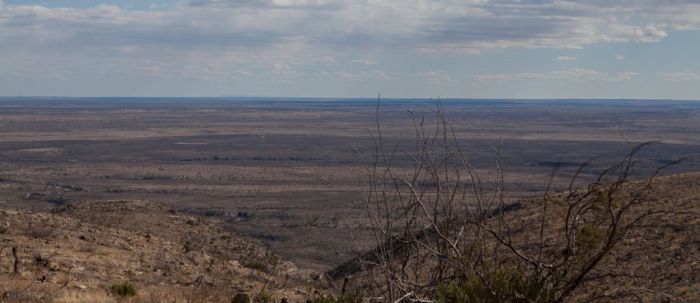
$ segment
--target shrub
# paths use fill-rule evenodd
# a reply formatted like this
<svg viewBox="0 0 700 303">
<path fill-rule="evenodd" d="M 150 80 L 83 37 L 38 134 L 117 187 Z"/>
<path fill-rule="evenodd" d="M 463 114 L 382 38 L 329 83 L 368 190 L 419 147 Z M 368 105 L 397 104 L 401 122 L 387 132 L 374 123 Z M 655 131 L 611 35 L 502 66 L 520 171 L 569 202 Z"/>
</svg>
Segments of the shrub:
<svg viewBox="0 0 700 303">
<path fill-rule="evenodd" d="M 239 293 L 235 295 L 232 300 L 231 303 L 250 303 L 251 301 L 250 297 L 248 294 L 244 293 Z"/>
<path fill-rule="evenodd" d="M 347 294 L 336 297 L 330 296 L 325 296 L 317 297 L 310 302 L 315 303 L 359 303 L 363 302 L 362 297 L 359 293 L 357 294 Z"/>
<path fill-rule="evenodd" d="M 256 303 L 272 303 L 275 301 L 274 300 L 271 293 L 263 290 L 254 298 L 253 302 Z"/>
<path fill-rule="evenodd" d="M 111 286 L 110 291 L 113 295 L 120 297 L 131 297 L 135 295 L 136 291 L 135 287 L 131 284 L 127 282 L 123 282 L 125 283 L 114 284 Z"/>
<path fill-rule="evenodd" d="M 67 199 L 64 196 L 60 195 L 62 196 L 57 196 L 49 198 L 47 201 L 49 203 L 58 206 L 62 206 L 66 204 L 67 203 Z"/>
<path fill-rule="evenodd" d="M 34 256 L 34 263 L 39 266 L 46 268 L 49 268 L 51 264 L 51 258 L 40 254 L 38 254 Z"/>
<path fill-rule="evenodd" d="M 34 223 L 31 219 L 28 223 L 28 227 L 26 233 L 29 237 L 37 239 L 43 239 L 48 238 L 53 235 L 54 231 L 54 227 L 48 226 L 46 222 L 42 222 L 38 225 Z"/>
<path fill-rule="evenodd" d="M 268 265 L 261 262 L 255 261 L 250 261 L 242 264 L 244 267 L 259 271 L 261 272 L 268 273 L 270 272 L 270 269 Z"/>
<path fill-rule="evenodd" d="M 619 159 L 610 162 L 590 160 L 580 164 L 573 175 L 563 176 L 555 169 L 547 181 L 543 197 L 514 203 L 506 191 L 506 174 L 501 153 L 498 148 L 487 141 L 496 161 L 494 170 L 473 166 L 438 101 L 433 122 L 410 112 L 415 145 L 387 145 L 390 140 L 383 140 L 378 103 L 376 130 L 371 131 L 375 145 L 364 155 L 358 150 L 367 174 L 361 204 L 368 217 L 370 234 L 377 246 L 350 263 L 329 273 L 334 276 L 364 273 L 363 287 L 372 292 L 372 296 L 398 302 L 410 298 L 450 303 L 531 302 L 563 302 L 581 294 L 589 284 L 601 279 L 600 271 L 605 271 L 603 262 L 642 220 L 653 215 L 676 212 L 657 203 L 664 195 L 654 188 L 656 176 L 665 168 L 681 160 L 659 167 L 640 164 L 639 152 L 652 142 L 637 145 Z M 601 275 L 615 282 L 634 282 L 632 273 Z M 319 298 L 318 303 L 341 302 L 332 298 Z M 641 176 L 649 177 L 646 181 L 631 180 Z M 562 177 L 569 179 L 560 184 L 554 180 Z M 509 213 L 522 209 L 525 216 Z M 553 194 L 558 187 L 565 191 L 561 194 Z M 598 295 L 586 294 L 592 301 Z M 407 168 L 396 164 L 405 161 Z"/>
<path fill-rule="evenodd" d="M 491 303 L 550 302 L 551 296 L 543 292 L 543 284 L 533 277 L 527 275 L 525 270 L 513 267 L 503 267 L 496 270 L 488 276 L 483 277 L 485 281 L 476 275 L 452 281 L 452 282 L 440 285 L 437 290 L 436 302 L 441 303 Z"/>
</svg>

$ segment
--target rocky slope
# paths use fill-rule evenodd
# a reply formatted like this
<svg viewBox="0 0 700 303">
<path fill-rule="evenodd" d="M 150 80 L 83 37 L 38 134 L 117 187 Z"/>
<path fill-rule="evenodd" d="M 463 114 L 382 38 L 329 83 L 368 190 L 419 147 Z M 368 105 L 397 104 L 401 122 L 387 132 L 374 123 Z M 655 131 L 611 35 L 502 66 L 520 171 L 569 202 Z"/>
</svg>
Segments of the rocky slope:
<svg viewBox="0 0 700 303">
<path fill-rule="evenodd" d="M 278 302 L 285 298 L 290 302 L 302 302 L 315 295 L 311 272 L 299 269 L 291 262 L 273 254 L 263 247 L 227 231 L 221 224 L 206 218 L 180 213 L 165 205 L 146 201 L 111 201 L 73 204 L 58 207 L 52 212 L 35 212 L 17 209 L 0 209 L 0 302 L 230 302 L 237 293 L 246 293 L 259 301 Z M 631 290 L 643 301 L 700 302 L 700 193 L 700 173 L 658 177 L 653 188 L 658 193 L 655 207 L 675 211 L 652 217 L 654 221 L 646 221 L 631 233 L 603 263 L 604 268 L 631 274 L 632 278 L 623 281 L 602 279 L 579 290 L 578 299 L 595 292 L 613 292 L 619 289 Z M 513 219 L 514 230 L 526 230 L 538 221 L 537 205 L 523 199 L 522 206 L 508 212 Z M 135 296 L 120 296 L 114 286 L 134 286 Z M 525 234 L 513 234 L 515 239 L 527 244 L 529 240 Z"/>
<path fill-rule="evenodd" d="M 245 240 L 225 230 L 218 224 L 199 217 L 179 213 L 164 205 L 145 201 L 114 201 L 73 204 L 59 207 L 49 214 L 13 209 L 0 209 L 0 297 L 2 302 L 111 302 L 119 298 L 112 289 L 113 285 L 133 285 L 136 294 L 125 299 L 134 302 L 229 302 L 236 293 L 245 292 L 255 296 L 283 298 L 304 297 L 308 291 L 299 287 L 311 273 L 298 270 L 294 264 L 275 255 L 253 242 Z"/>
<path fill-rule="evenodd" d="M 647 195 L 654 198 L 642 206 L 630 208 L 628 217 L 637 217 L 648 212 L 655 213 L 642 219 L 607 256 L 603 258 L 599 266 L 573 294 L 568 301 L 575 302 L 700 302 L 700 173 L 690 173 L 655 178 Z M 516 202 L 505 214 L 510 226 L 509 240 L 513 246 L 525 253 L 532 253 L 537 247 L 542 210 L 541 196 Z M 369 279 L 365 273 L 372 275 L 372 268 L 377 262 L 365 262 L 361 260 L 373 260 L 375 251 L 370 251 L 367 255 L 347 262 L 327 272 L 328 276 L 336 278 L 339 286 L 345 277 L 352 277 L 350 285 L 363 287 Z M 565 216 L 565 207 L 550 203 L 548 210 L 548 221 L 543 230 L 544 247 L 560 247 L 561 218 Z M 413 253 L 409 247 L 393 254 Z M 645 179 L 630 184 L 645 184 Z M 564 197 L 566 193 L 554 196 Z"/>
</svg>

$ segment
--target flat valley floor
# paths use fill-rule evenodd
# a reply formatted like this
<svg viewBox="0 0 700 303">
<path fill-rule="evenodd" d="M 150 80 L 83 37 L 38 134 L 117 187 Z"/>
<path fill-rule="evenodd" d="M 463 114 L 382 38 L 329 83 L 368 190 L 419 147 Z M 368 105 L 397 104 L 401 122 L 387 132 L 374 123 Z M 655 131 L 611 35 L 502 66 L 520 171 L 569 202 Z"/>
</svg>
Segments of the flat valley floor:
<svg viewBox="0 0 700 303">
<path fill-rule="evenodd" d="M 410 168 L 411 163 L 401 156 L 416 150 L 414 122 L 423 120 L 428 130 L 434 125 L 436 102 L 428 100 L 383 100 L 378 109 L 376 100 L 336 100 L 205 98 L 83 98 L 26 98 L 0 98 L 0 205 L 47 210 L 57 204 L 85 201 L 142 200 L 165 202 L 176 208 L 222 220 L 234 231 L 269 246 L 273 251 L 294 261 L 300 266 L 323 270 L 355 256 L 357 250 L 372 244 L 367 234 L 362 192 L 367 179 L 362 159 L 371 159 L 377 140 L 377 123 L 381 126 L 383 143 L 398 154 L 395 166 Z M 637 177 L 646 177 L 653 167 L 661 166 L 687 155 L 700 154 L 700 103 L 677 101 L 591 100 L 443 100 L 442 106 L 460 147 L 472 163 L 488 177 L 497 165 L 494 148 L 500 152 L 505 172 L 507 198 L 512 199 L 541 193 L 553 168 L 560 168 L 554 186 L 562 187 L 580 164 L 597 156 L 609 160 L 622 157 L 634 146 L 643 142 L 658 141 L 640 153 L 643 163 Z M 700 161 L 692 159 L 665 170 L 664 174 L 700 170 Z M 595 163 L 601 168 L 607 163 L 601 160 Z"/>
</svg>

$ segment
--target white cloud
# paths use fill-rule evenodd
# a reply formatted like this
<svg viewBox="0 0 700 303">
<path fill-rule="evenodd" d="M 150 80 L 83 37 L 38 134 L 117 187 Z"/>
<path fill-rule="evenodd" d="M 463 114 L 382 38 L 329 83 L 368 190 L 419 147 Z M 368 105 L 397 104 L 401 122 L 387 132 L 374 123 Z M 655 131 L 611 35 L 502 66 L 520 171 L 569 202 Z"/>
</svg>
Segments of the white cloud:
<svg viewBox="0 0 700 303">
<path fill-rule="evenodd" d="M 700 2 L 692 0 L 667 0 L 663 5 L 649 0 L 431 0 L 192 0 L 181 4 L 155 10 L 134 10 L 112 5 L 100 5 L 88 8 L 61 8 L 4 3 L 0 8 L 0 76 L 59 73 L 63 75 L 138 74 L 154 77 L 171 77 L 223 79 L 260 75 L 287 77 L 311 72 L 298 67 L 337 65 L 349 62 L 371 66 L 377 62 L 362 59 L 368 52 L 413 54 L 425 52 L 444 53 L 476 53 L 508 48 L 545 48 L 566 49 L 604 42 L 654 42 L 664 38 L 672 31 L 700 28 Z M 586 73 L 578 69 L 578 79 L 621 79 L 635 76 L 631 74 Z M 489 75 L 494 78 L 566 77 L 564 71 L 559 75 L 548 74 Z M 377 70 L 365 72 L 378 79 L 391 80 L 399 78 L 399 74 Z M 434 73 L 433 80 L 444 82 L 448 78 Z M 571 61 L 573 57 L 561 56 L 558 60 Z"/>
<path fill-rule="evenodd" d="M 454 81 L 451 76 L 446 73 L 442 71 L 429 71 L 417 74 L 417 76 L 421 77 L 429 82 L 434 85 L 441 86 L 442 86 Z"/>
<path fill-rule="evenodd" d="M 128 10 L 110 5 L 103 5 L 92 8 L 49 8 L 38 6 L 4 5 L 1 14 L 0 42 L 24 45 L 41 43 L 75 47 L 82 46 L 113 49 L 119 47 L 177 46 L 191 48 L 254 48 L 293 43 L 316 47 L 387 48 L 410 48 L 418 50 L 475 52 L 495 48 L 526 47 L 569 48 L 607 41 L 626 41 L 655 42 L 665 37 L 672 30 L 696 28 L 700 26 L 700 5 L 695 1 L 677 1 L 661 6 L 651 1 L 594 1 L 572 0 L 567 1 L 539 0 L 507 1 L 503 0 L 481 1 L 438 0 L 427 2 L 419 0 L 392 1 L 346 0 L 196 0 L 169 10 L 147 11 Z"/>
<path fill-rule="evenodd" d="M 376 80 L 383 81 L 391 81 L 400 79 L 401 74 L 389 72 L 381 70 L 373 70 L 369 71 L 363 70 L 364 71 L 350 72 L 345 71 L 327 72 L 321 72 L 320 75 L 324 77 L 330 76 L 337 79 L 346 80 L 374 81 Z"/>
<path fill-rule="evenodd" d="M 625 56 L 620 54 L 619 54 L 615 56 L 615 59 L 619 61 L 621 61 L 625 59 Z"/>
<path fill-rule="evenodd" d="M 683 71 L 685 72 L 665 73 L 659 73 L 658 75 L 662 80 L 670 82 L 683 82 L 700 81 L 700 74 L 694 73 L 695 72 Z"/>
<path fill-rule="evenodd" d="M 574 69 L 563 70 L 544 73 L 517 73 L 495 74 L 488 74 L 478 75 L 473 78 L 474 82 L 486 84 L 496 82 L 513 81 L 542 80 L 567 80 L 590 81 L 624 81 L 631 80 L 637 77 L 639 74 L 634 72 L 606 73 L 588 69 L 572 68 Z"/>
<path fill-rule="evenodd" d="M 399 73 L 389 72 L 382 70 L 373 70 L 370 74 L 378 80 L 389 81 L 397 80 L 401 78 L 401 76 Z"/>
<path fill-rule="evenodd" d="M 351 61 L 353 63 L 365 65 L 377 65 L 377 62 L 373 60 L 369 59 L 355 59 Z"/>
<path fill-rule="evenodd" d="M 333 76 L 340 79 L 354 79 L 358 77 L 358 75 L 352 73 L 344 72 L 335 72 L 334 71 Z"/>
<path fill-rule="evenodd" d="M 576 61 L 576 59 L 575 57 L 567 56 L 559 56 L 554 58 L 555 61 Z"/>
</svg>

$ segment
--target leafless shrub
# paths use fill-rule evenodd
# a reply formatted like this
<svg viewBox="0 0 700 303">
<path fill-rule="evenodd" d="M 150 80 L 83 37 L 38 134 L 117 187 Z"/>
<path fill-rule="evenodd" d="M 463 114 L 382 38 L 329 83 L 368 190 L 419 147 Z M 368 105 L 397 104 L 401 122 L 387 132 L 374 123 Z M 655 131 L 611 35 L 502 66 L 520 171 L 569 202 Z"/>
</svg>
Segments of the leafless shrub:
<svg viewBox="0 0 700 303">
<path fill-rule="evenodd" d="M 52 256 L 37 252 L 37 253 L 34 254 L 33 261 L 36 266 L 43 268 L 50 268 L 52 262 Z"/>
<path fill-rule="evenodd" d="M 54 228 L 48 225 L 44 222 L 40 222 L 38 225 L 31 220 L 28 222 L 28 226 L 26 232 L 27 236 L 37 239 L 44 239 L 48 238 L 52 236 L 54 232 Z"/>
<path fill-rule="evenodd" d="M 82 242 L 81 244 L 80 242 L 79 250 L 80 252 L 89 253 L 90 255 L 94 254 L 97 250 L 98 249 L 98 245 L 96 243 L 90 242 Z"/>
<path fill-rule="evenodd" d="M 630 273 L 618 273 L 601 268 L 601 263 L 637 224 L 651 216 L 674 211 L 659 207 L 653 203 L 659 197 L 652 190 L 655 176 L 666 166 L 656 169 L 647 181 L 631 181 L 632 172 L 640 163 L 637 156 L 650 142 L 636 146 L 619 161 L 597 172 L 593 182 L 582 182 L 581 175 L 592 167 L 595 158 L 581 165 L 570 179 L 563 194 L 552 194 L 553 181 L 559 172 L 553 171 L 541 200 L 527 202 L 511 202 L 506 198 L 505 173 L 499 149 L 489 143 L 493 156 L 493 169 L 475 169 L 460 145 L 438 101 L 432 121 L 412 114 L 415 149 L 406 151 L 388 145 L 383 135 L 378 105 L 376 127 L 371 133 L 375 148 L 369 156 L 363 157 L 368 180 L 363 202 L 376 248 L 332 275 L 346 274 L 351 271 L 362 271 L 362 287 L 383 301 L 396 302 L 405 300 L 425 301 L 427 297 L 443 302 L 562 302 L 588 283 L 602 279 L 630 279 Z M 532 210 L 527 217 L 512 217 L 511 212 L 525 208 Z M 396 162 L 410 160 L 409 168 L 399 167 Z M 608 296 L 622 296 L 630 293 L 620 292 Z"/>
<path fill-rule="evenodd" d="M 271 271 L 268 265 L 268 264 L 262 262 L 256 261 L 249 261 L 242 263 L 242 265 L 247 268 L 253 269 L 261 272 L 268 273 Z"/>
<path fill-rule="evenodd" d="M 165 249 L 158 251 L 153 260 L 152 264 L 154 271 L 158 271 L 162 272 L 166 274 L 170 274 L 174 269 L 174 265 L 170 257 Z"/>
</svg>

